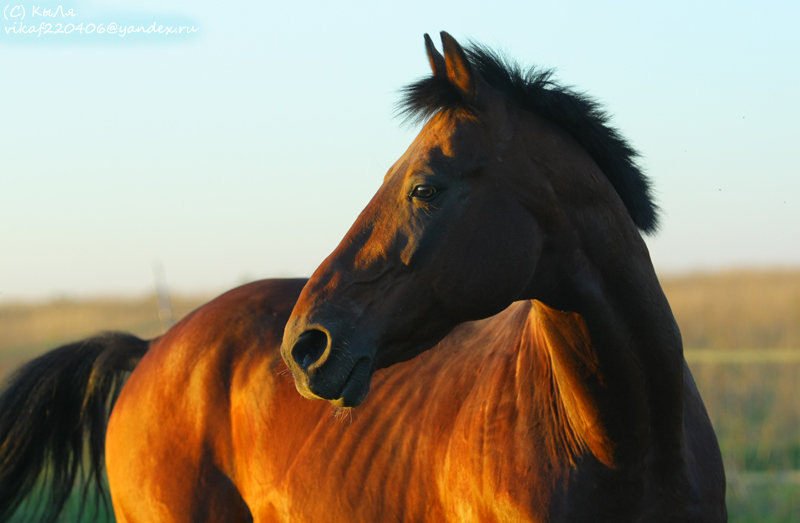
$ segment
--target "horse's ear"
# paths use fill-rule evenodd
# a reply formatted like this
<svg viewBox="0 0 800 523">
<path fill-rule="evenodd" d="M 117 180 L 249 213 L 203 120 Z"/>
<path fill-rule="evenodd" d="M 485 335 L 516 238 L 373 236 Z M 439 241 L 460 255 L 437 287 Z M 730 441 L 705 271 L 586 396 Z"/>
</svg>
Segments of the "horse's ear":
<svg viewBox="0 0 800 523">
<path fill-rule="evenodd" d="M 470 101 L 474 101 L 476 97 L 475 83 L 473 71 L 465 52 L 458 42 L 450 35 L 442 30 L 441 35 L 443 46 L 446 71 L 447 76 L 450 82 L 459 89 L 466 100 Z"/>
<path fill-rule="evenodd" d="M 446 75 L 446 66 L 444 57 L 441 55 L 435 47 L 432 40 L 426 32 L 424 35 L 426 50 L 432 71 L 434 76 L 442 76 Z"/>
</svg>

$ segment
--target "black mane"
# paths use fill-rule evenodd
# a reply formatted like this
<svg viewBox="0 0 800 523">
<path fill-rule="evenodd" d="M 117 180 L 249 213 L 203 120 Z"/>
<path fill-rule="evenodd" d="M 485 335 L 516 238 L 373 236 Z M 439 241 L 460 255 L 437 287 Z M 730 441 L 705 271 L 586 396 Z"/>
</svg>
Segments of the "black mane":
<svg viewBox="0 0 800 523">
<path fill-rule="evenodd" d="M 651 197 L 650 182 L 636 162 L 637 153 L 608 122 L 609 118 L 596 101 L 585 95 L 558 84 L 552 78 L 552 70 L 531 69 L 524 71 L 515 63 L 509 62 L 491 50 L 472 43 L 465 51 L 474 69 L 492 87 L 504 93 L 522 108 L 533 112 L 564 129 L 589 153 L 619 194 L 634 222 L 642 231 L 649 233 L 657 230 L 658 210 Z M 445 77 L 429 76 L 403 88 L 403 97 L 398 107 L 400 114 L 410 120 L 425 121 L 438 111 L 465 106 L 460 93 Z"/>
</svg>

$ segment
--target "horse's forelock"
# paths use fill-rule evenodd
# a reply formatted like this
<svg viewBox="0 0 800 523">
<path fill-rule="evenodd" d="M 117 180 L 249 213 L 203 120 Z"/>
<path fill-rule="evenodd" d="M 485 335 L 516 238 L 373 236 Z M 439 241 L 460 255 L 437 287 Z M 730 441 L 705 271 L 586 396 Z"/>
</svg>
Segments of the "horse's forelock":
<svg viewBox="0 0 800 523">
<path fill-rule="evenodd" d="M 553 80 L 553 70 L 534 67 L 526 70 L 491 50 L 473 43 L 465 50 L 471 65 L 487 84 L 506 96 L 523 109 L 533 112 L 565 130 L 586 150 L 619 194 L 635 224 L 646 233 L 654 232 L 658 225 L 658 210 L 651 196 L 650 182 L 636 162 L 638 154 L 609 122 L 609 117 L 595 100 Z M 431 75 L 402 88 L 402 97 L 396 111 L 407 122 L 422 123 L 441 111 L 449 111 L 462 108 L 473 109 L 462 97 L 460 90 L 449 82 L 445 75 Z"/>
</svg>

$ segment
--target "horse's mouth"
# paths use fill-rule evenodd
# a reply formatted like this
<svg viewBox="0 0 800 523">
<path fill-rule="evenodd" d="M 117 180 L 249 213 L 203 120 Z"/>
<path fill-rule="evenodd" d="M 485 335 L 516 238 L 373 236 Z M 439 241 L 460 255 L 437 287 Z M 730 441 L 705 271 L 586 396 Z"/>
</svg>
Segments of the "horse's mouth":
<svg viewBox="0 0 800 523">
<path fill-rule="evenodd" d="M 370 388 L 372 371 L 372 365 L 370 359 L 366 358 L 360 358 L 353 367 L 343 384 L 342 388 L 338 395 L 338 398 L 329 400 L 334 406 L 341 407 L 355 407 L 362 403 L 368 394 Z"/>
<path fill-rule="evenodd" d="M 301 395 L 309 399 L 325 400 L 337 407 L 356 407 L 364 401 L 370 389 L 372 372 L 372 359 L 365 357 L 358 359 L 349 371 L 345 379 L 337 384 L 335 379 L 330 378 L 336 374 L 331 369 L 323 367 L 317 370 L 310 375 L 295 376 L 295 384 L 298 391 Z"/>
</svg>

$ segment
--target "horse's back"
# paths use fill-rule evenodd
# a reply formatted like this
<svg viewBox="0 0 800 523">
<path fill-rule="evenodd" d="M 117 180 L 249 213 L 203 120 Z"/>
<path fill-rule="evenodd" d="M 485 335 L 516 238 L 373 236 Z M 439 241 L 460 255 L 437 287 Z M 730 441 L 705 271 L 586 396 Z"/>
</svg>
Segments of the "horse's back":
<svg viewBox="0 0 800 523">
<path fill-rule="evenodd" d="M 108 474 L 115 510 L 120 520 L 148 520 L 171 521 L 178 515 L 190 520 L 250 520 L 250 515 L 235 486 L 224 471 L 232 459 L 230 411 L 231 384 L 243 370 L 260 368 L 276 361 L 284 326 L 305 280 L 265 280 L 243 286 L 226 293 L 193 312 L 164 335 L 152 342 L 150 349 L 129 378 L 115 406 L 109 421 L 106 444 Z"/>
</svg>

